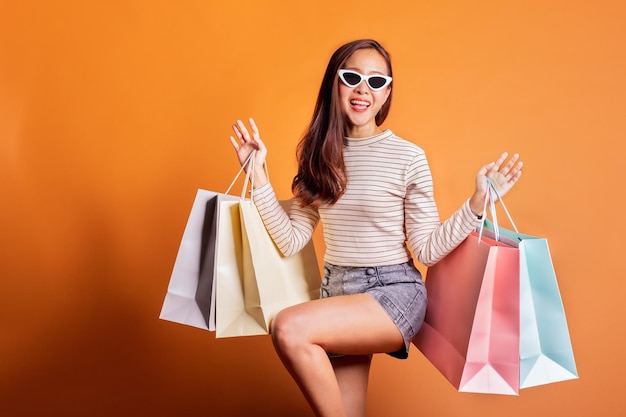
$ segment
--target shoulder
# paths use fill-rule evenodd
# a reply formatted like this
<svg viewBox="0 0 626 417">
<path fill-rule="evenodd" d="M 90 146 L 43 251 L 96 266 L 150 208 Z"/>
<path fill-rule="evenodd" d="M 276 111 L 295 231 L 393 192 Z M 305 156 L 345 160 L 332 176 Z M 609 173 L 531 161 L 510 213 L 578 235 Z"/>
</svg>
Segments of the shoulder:
<svg viewBox="0 0 626 417">
<path fill-rule="evenodd" d="M 426 157 L 425 151 L 421 147 L 414 143 L 397 135 L 390 130 L 389 131 L 389 136 L 385 142 L 385 146 L 395 150 L 397 153 L 401 154 L 410 159 L 413 160 L 425 159 Z"/>
</svg>

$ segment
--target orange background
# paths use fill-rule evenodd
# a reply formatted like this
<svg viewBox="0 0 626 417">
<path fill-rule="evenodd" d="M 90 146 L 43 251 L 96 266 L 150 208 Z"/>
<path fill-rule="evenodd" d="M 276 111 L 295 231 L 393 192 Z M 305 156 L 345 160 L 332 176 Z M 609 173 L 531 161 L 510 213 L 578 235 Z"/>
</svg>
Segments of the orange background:
<svg viewBox="0 0 626 417">
<path fill-rule="evenodd" d="M 450 215 L 472 191 L 474 171 L 504 150 L 521 153 L 526 164 L 524 178 L 505 200 L 521 230 L 549 238 L 581 379 L 524 390 L 519 397 L 458 394 L 415 348 L 406 362 L 379 355 L 373 363 L 369 401 L 370 416 L 422 415 L 441 416 L 617 416 L 626 413 L 623 391 L 626 376 L 624 298 L 626 282 L 618 265 L 625 228 L 623 218 L 626 63 L 624 51 L 626 11 L 621 1 L 380 1 L 338 2 L 84 1 L 1 1 L 0 6 L 0 270 L 2 298 L 0 305 L 0 414 L 8 416 L 200 416 L 311 415 L 297 389 L 279 363 L 267 337 L 220 339 L 205 331 L 157 319 L 180 240 L 197 187 L 224 191 L 238 168 L 228 140 L 234 119 L 255 116 L 270 151 L 268 162 L 278 196 L 286 199 L 295 167 L 294 147 L 311 115 L 322 74 L 332 51 L 347 40 L 373 36 L 389 49 L 394 59 L 394 102 L 386 127 L 423 147 L 429 156 L 442 218 Z"/>
</svg>

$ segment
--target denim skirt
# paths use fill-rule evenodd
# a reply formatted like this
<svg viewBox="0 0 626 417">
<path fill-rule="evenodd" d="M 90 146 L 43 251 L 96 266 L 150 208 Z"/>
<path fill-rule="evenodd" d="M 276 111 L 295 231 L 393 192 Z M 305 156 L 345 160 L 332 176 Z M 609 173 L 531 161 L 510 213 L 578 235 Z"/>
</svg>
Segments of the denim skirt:
<svg viewBox="0 0 626 417">
<path fill-rule="evenodd" d="M 393 321 L 402 334 L 404 341 L 404 347 L 395 352 L 387 352 L 391 356 L 402 359 L 407 358 L 411 341 L 422 326 L 427 306 L 427 295 L 425 286 L 420 273 L 411 261 L 394 265 L 363 267 L 354 267 L 338 266 L 327 263 L 324 264 L 324 276 L 320 292 L 321 298 L 362 293 L 369 294 L 377 300 Z"/>
</svg>

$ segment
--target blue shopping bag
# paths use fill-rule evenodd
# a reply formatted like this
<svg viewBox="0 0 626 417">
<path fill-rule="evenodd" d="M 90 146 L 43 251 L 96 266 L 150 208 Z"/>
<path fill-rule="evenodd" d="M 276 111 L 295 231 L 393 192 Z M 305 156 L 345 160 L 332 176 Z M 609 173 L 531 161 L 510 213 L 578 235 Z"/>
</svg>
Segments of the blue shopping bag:
<svg viewBox="0 0 626 417">
<path fill-rule="evenodd" d="M 575 361 L 563 304 L 548 244 L 547 239 L 518 232 L 507 211 L 515 231 L 509 230 L 501 226 L 497 227 L 500 242 L 519 248 L 520 260 L 520 388 L 525 388 L 578 378 Z M 484 226 L 486 231 L 496 232 L 494 224 L 486 219 Z"/>
</svg>

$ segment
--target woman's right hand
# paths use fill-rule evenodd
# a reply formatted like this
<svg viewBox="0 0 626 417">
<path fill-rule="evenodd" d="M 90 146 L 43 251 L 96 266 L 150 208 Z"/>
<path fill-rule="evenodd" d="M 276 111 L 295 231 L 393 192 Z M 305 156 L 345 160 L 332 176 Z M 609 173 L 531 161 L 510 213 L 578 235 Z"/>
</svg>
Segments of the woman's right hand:
<svg viewBox="0 0 626 417">
<path fill-rule="evenodd" d="M 232 127 L 235 133 L 236 137 L 230 136 L 230 141 L 237 154 L 239 162 L 243 166 L 250 156 L 253 151 L 256 151 L 254 163 L 254 180 L 255 188 L 265 184 L 268 180 L 265 169 L 265 162 L 267 153 L 267 149 L 260 138 L 259 131 L 254 121 L 251 117 L 249 120 L 251 135 L 245 125 L 241 120 L 237 120 Z M 245 167 L 246 171 L 248 167 Z"/>
</svg>

